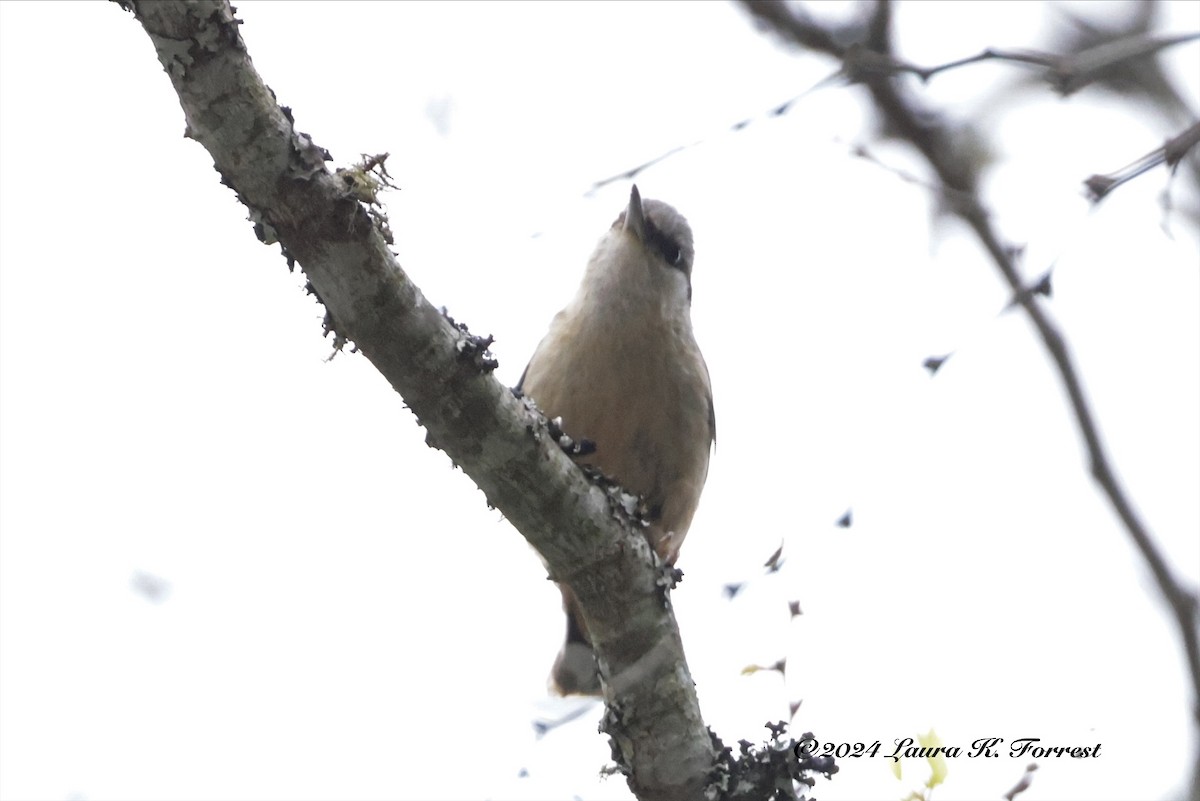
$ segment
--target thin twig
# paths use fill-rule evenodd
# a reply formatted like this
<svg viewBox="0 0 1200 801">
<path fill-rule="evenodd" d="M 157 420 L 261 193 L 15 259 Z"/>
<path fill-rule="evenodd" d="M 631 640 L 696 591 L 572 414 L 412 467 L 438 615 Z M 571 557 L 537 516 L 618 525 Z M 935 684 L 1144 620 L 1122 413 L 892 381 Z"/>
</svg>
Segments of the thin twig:
<svg viewBox="0 0 1200 801">
<path fill-rule="evenodd" d="M 1119 186 L 1135 178 L 1164 163 L 1173 169 L 1190 149 L 1200 143 L 1200 121 L 1167 142 L 1162 146 L 1141 157 L 1125 167 L 1108 174 L 1094 174 L 1084 181 L 1090 199 L 1094 202 L 1098 202 Z"/>
<path fill-rule="evenodd" d="M 641 164 L 609 177 L 594 182 L 591 188 L 585 193 L 585 197 L 591 196 L 598 190 L 610 184 L 621 181 L 633 179 L 644 170 L 664 160 L 677 153 L 693 146 L 699 142 L 688 145 L 679 145 Z"/>
<path fill-rule="evenodd" d="M 897 59 L 893 63 L 893 72 L 911 72 L 924 81 L 941 72 L 984 61 L 995 60 L 1033 65 L 1047 69 L 1047 80 L 1063 95 L 1070 95 L 1097 79 L 1100 73 L 1133 59 L 1149 56 L 1169 47 L 1199 39 L 1200 32 L 1191 32 L 1183 34 L 1150 36 L 1139 33 L 1104 42 L 1088 49 L 1066 55 L 1057 55 L 1036 50 L 987 48 L 978 54 L 930 67 L 922 68 Z"/>
<path fill-rule="evenodd" d="M 1090 460 L 1090 470 L 1151 571 L 1179 629 L 1192 684 L 1194 717 L 1200 725 L 1200 634 L 1197 627 L 1197 599 L 1174 574 L 1113 471 L 1064 336 L 1039 306 L 1036 293 L 1027 293 L 1009 247 L 1004 246 L 979 198 L 976 186 L 978 177 L 968 160 L 956 157 L 952 132 L 902 94 L 890 74 L 863 74 L 862 78 L 881 113 L 887 117 L 892 130 L 915 147 L 938 175 L 944 191 L 954 195 L 950 208 L 969 225 L 1012 290 L 1015 299 L 1030 318 L 1057 369 Z M 785 2 L 743 2 L 745 7 L 760 21 L 767 22 L 776 32 L 804 47 L 844 59 L 850 48 L 842 48 L 809 19 L 795 16 Z M 1075 68 L 1081 76 L 1132 57 L 1151 53 L 1162 47 L 1146 48 L 1139 52 L 1127 45 L 1105 54 L 1100 47 L 1077 54 Z M 884 60 L 890 59 L 890 48 L 871 43 Z M 876 5 L 879 15 L 888 14 L 888 2 L 882 1 Z M 1182 150 L 1162 148 L 1181 158 Z"/>
</svg>

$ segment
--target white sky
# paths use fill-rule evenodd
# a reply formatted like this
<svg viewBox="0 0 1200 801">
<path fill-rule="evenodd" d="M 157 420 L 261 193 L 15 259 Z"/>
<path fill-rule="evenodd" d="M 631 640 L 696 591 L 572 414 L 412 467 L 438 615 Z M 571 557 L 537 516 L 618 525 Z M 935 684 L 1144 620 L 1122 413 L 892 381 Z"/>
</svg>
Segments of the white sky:
<svg viewBox="0 0 1200 801">
<path fill-rule="evenodd" d="M 1195 749 L 1178 640 L 1143 567 L 1092 481 L 1061 390 L 1026 320 L 1010 313 L 995 270 L 954 223 L 930 240 L 929 192 L 848 154 L 868 118 L 860 91 L 834 87 L 810 94 L 781 119 L 763 112 L 821 81 L 835 65 L 782 50 L 727 4 L 352 4 L 238 2 L 254 64 L 304 129 L 346 166 L 362 152 L 392 152 L 388 167 L 403 190 L 386 198 L 402 264 L 430 299 L 481 334 L 495 334 L 500 379 L 514 383 L 553 314 L 570 298 L 592 246 L 625 203 L 627 182 L 584 197 L 590 184 L 684 143 L 704 141 L 638 176 L 642 194 L 675 204 L 696 230 L 694 323 L 713 375 L 720 438 L 704 499 L 680 561 L 687 579 L 673 596 L 706 719 L 728 743 L 761 739 L 794 699 L 805 699 L 795 725 L 829 741 L 893 741 L 935 728 L 948 745 L 990 736 L 1103 747 L 1098 760 L 1045 759 L 1023 800 L 1171 798 Z M 183 138 L 183 115 L 143 31 L 114 5 L 3 3 L 0 15 L 0 795 L 6 799 L 628 798 L 623 781 L 596 778 L 609 750 L 595 729 L 599 708 L 537 740 L 530 722 L 577 706 L 545 698 L 545 678 L 563 633 L 557 594 L 530 548 L 424 438 L 397 396 L 360 355 L 328 356 L 318 309 L 274 249 L 261 246 L 200 145 Z M 1067 333 L 1116 466 L 1172 565 L 1194 586 L 1200 579 L 1200 242 L 1182 219 L 1163 235 L 1159 169 L 1090 209 L 1080 181 L 1125 164 L 1159 144 L 1170 131 L 1095 94 L 1064 101 L 1037 95 L 1003 110 L 980 100 L 1018 68 L 986 64 L 937 77 L 925 91 L 932 102 L 995 133 L 999 163 L 987 195 L 1004 234 L 1027 245 L 1027 275 L 1055 266 L 1051 313 Z M 1036 46 L 1045 11 L 1039 3 L 899 4 L 897 41 L 912 60 L 931 64 L 994 45 Z M 902 782 L 878 759 L 842 760 L 842 773 L 815 788 L 820 799 L 901 798 L 927 777 L 924 762 L 907 762 Z M 1029 759 L 955 759 L 935 797 L 996 798 L 1017 781 Z M 1173 49 L 1166 60 L 1194 103 L 1200 96 L 1200 46 Z M 1170 5 L 1168 31 L 1200 27 L 1200 3 Z M 139 573 L 168 582 L 161 604 L 132 588 Z M 887 164 L 922 172 L 902 147 L 875 147 Z M 788 562 L 777 575 L 755 578 L 781 539 Z M 739 673 L 788 655 L 789 675 Z M 922 359 L 956 352 L 933 381 Z M 754 578 L 732 604 L 721 586 Z M 832 525 L 851 506 L 853 528 Z"/>
</svg>

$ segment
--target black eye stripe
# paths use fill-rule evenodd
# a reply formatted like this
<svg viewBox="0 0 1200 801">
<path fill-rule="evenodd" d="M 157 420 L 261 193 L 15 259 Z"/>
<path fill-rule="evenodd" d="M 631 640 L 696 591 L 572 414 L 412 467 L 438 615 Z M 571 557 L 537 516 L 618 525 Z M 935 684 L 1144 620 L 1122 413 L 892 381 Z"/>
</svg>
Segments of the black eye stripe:
<svg viewBox="0 0 1200 801">
<path fill-rule="evenodd" d="M 646 244 L 649 248 L 663 257 L 667 264 L 673 267 L 687 271 L 687 267 L 684 263 L 683 252 L 678 242 L 666 235 L 647 220 Z"/>
</svg>

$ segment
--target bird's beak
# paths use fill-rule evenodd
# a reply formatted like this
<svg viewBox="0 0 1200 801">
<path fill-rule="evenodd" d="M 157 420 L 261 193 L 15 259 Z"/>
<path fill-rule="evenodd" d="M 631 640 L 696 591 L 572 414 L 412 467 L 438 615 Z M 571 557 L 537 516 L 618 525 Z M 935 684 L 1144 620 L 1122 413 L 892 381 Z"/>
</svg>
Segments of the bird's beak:
<svg viewBox="0 0 1200 801">
<path fill-rule="evenodd" d="M 626 211 L 624 229 L 630 232 L 640 241 L 645 242 L 646 224 L 640 194 L 635 184 L 631 191 L 630 201 Z"/>
</svg>

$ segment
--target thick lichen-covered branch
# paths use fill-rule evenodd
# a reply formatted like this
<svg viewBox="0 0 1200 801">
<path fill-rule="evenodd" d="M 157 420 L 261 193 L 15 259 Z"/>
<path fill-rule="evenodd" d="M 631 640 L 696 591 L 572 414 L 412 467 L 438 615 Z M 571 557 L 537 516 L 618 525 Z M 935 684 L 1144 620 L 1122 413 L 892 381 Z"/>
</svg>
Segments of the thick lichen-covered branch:
<svg viewBox="0 0 1200 801">
<path fill-rule="evenodd" d="M 598 638 L 598 651 L 613 680 L 635 670 L 644 681 L 610 681 L 607 698 L 631 787 L 643 799 L 697 799 L 714 765 L 714 750 L 700 712 L 661 572 L 635 522 L 624 511 L 619 491 L 592 483 L 563 453 L 538 411 L 495 379 L 487 339 L 473 336 L 428 301 L 395 261 L 371 191 L 364 194 L 362 180 L 326 169 L 328 154 L 307 135 L 296 130 L 289 110 L 281 107 L 252 66 L 231 8 L 225 1 L 171 2 L 128 2 L 147 33 L 179 97 L 187 123 L 187 135 L 207 148 L 222 179 L 248 208 L 260 239 L 280 242 L 290 262 L 298 263 L 327 313 L 326 326 L 341 341 L 352 342 L 394 387 L 428 431 L 428 442 L 444 450 L 541 554 L 553 574 L 577 576 L 572 586 Z M 447 552 L 447 561 L 466 556 Z"/>
</svg>

